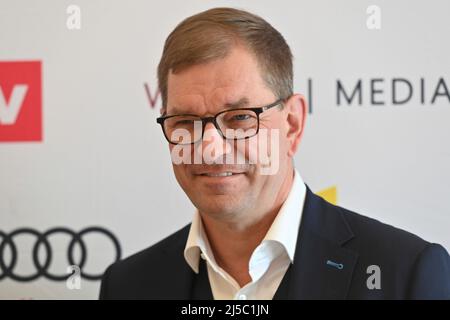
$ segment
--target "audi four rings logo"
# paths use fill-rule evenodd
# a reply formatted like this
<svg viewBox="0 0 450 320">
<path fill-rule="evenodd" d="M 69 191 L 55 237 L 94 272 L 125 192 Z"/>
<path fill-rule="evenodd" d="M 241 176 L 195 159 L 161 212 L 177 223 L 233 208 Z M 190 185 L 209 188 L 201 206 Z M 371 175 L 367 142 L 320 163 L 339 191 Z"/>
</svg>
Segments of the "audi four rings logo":
<svg viewBox="0 0 450 320">
<path fill-rule="evenodd" d="M 115 250 L 115 262 L 121 259 L 121 247 L 117 238 L 109 231 L 101 227 L 89 227 L 77 232 L 64 227 L 56 227 L 42 233 L 34 229 L 28 228 L 20 228 L 8 233 L 6 233 L 0 230 L 0 236 L 1 240 L 0 247 L 0 280 L 8 277 L 14 280 L 23 282 L 36 280 L 41 276 L 54 281 L 65 281 L 71 274 L 51 274 L 48 270 L 51 264 L 53 255 L 52 247 L 49 241 L 49 236 L 56 234 L 64 234 L 69 235 L 71 239 L 67 249 L 67 260 L 70 265 L 78 265 L 81 271 L 80 277 L 90 280 L 98 280 L 102 277 L 103 273 L 95 274 L 91 274 L 83 271 L 83 266 L 85 265 L 88 253 L 86 244 L 83 240 L 83 236 L 91 233 L 103 235 L 112 242 Z M 30 275 L 20 275 L 15 273 L 14 269 L 17 263 L 18 251 L 14 239 L 21 235 L 30 235 L 35 236 L 36 240 L 32 248 L 32 259 L 36 272 Z M 77 264 L 74 259 L 74 250 L 76 243 L 80 249 L 80 258 Z M 45 258 L 43 264 L 39 259 L 38 253 L 41 246 L 45 249 Z M 5 248 L 9 247 L 11 255 L 10 262 L 7 264 L 4 257 Z"/>
</svg>

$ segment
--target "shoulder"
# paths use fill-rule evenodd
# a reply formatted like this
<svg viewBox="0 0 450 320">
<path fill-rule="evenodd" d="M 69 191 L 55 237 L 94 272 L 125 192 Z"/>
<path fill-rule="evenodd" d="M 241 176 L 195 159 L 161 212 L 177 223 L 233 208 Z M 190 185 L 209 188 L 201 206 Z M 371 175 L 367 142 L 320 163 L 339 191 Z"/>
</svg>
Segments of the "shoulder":
<svg viewBox="0 0 450 320">
<path fill-rule="evenodd" d="M 184 274 L 187 275 L 191 272 L 188 266 L 184 261 L 183 251 L 187 238 L 190 226 L 190 224 L 181 229 L 155 244 L 120 261 L 114 263 L 108 267 L 103 276 L 101 285 L 100 294 L 100 299 L 124 299 L 157 298 L 172 294 L 169 292 L 164 292 L 170 288 L 171 281 L 178 275 Z"/>
<path fill-rule="evenodd" d="M 391 294 L 390 298 L 423 299 L 446 299 L 450 298 L 450 258 L 446 250 L 440 245 L 429 242 L 411 233 L 343 208 L 328 204 L 330 210 L 336 214 L 340 214 L 348 224 L 354 236 L 343 246 L 358 253 L 358 261 L 354 276 L 355 281 L 364 285 L 369 274 L 369 266 L 378 266 L 381 273 L 382 292 Z"/>
<path fill-rule="evenodd" d="M 113 264 L 114 268 L 118 269 L 124 269 L 128 271 L 138 268 L 147 267 L 158 261 L 169 258 L 176 251 L 183 250 L 189 233 L 190 223 L 182 228 L 151 246 Z"/>
<path fill-rule="evenodd" d="M 345 208 L 330 203 L 309 191 L 307 199 L 307 203 L 305 202 L 305 223 L 312 229 L 328 238 L 337 240 L 344 246 L 359 252 L 363 252 L 369 254 L 375 254 L 399 256 L 410 256 L 419 254 L 430 243 L 415 235 L 409 232 Z"/>
<path fill-rule="evenodd" d="M 391 254 L 400 257 L 417 255 L 427 247 L 430 243 L 427 241 L 412 233 L 385 223 L 340 207 L 335 207 L 338 212 L 343 216 L 354 234 L 354 239 L 353 244 L 355 247 L 362 246 L 366 246 L 370 245 L 370 249 L 375 251 L 381 251 L 385 254 Z M 351 241 L 349 245 L 353 245 Z"/>
</svg>

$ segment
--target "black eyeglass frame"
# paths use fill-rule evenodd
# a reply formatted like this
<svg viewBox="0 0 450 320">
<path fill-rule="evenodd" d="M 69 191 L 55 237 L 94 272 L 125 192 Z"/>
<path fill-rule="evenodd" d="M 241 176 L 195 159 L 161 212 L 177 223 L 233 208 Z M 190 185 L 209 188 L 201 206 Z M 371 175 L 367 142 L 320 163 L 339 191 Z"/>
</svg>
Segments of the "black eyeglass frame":
<svg viewBox="0 0 450 320">
<path fill-rule="evenodd" d="M 203 137 L 206 125 L 208 122 L 212 122 L 217 131 L 221 134 L 222 138 L 229 140 L 238 140 L 247 139 L 252 137 L 258 134 L 259 130 L 260 118 L 260 114 L 283 103 L 286 99 L 280 99 L 268 105 L 259 107 L 243 108 L 229 109 L 223 110 L 213 116 L 209 117 L 199 117 L 198 115 L 190 114 L 180 114 L 157 117 L 156 122 L 160 124 L 165 138 L 170 144 L 177 145 L 179 144 L 184 145 L 194 144 L 203 139 Z M 253 135 L 241 138 L 227 138 L 222 131 L 219 126 L 216 119 L 220 115 L 227 112 L 234 111 L 238 111 L 241 110 L 246 110 L 255 112 L 257 119 L 257 130 Z M 170 140 L 165 131 L 164 126 L 164 122 L 170 118 L 177 117 L 180 116 L 190 116 L 197 117 L 202 123 L 202 132 L 201 137 L 199 140 L 188 143 L 175 143 Z"/>
</svg>

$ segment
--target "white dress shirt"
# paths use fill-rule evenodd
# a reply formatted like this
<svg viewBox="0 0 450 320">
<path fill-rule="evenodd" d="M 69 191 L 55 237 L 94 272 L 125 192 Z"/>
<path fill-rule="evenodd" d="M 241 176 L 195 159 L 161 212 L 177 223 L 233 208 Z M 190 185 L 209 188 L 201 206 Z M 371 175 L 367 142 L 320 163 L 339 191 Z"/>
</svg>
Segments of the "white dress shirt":
<svg viewBox="0 0 450 320">
<path fill-rule="evenodd" d="M 184 257 L 194 272 L 198 273 L 200 257 L 207 261 L 207 269 L 210 285 L 215 300 L 232 299 L 272 299 L 278 288 L 290 264 L 293 263 L 298 233 L 306 192 L 306 187 L 299 173 L 295 170 L 292 188 L 263 240 L 255 249 L 251 256 L 249 263 L 249 273 L 252 280 L 241 288 L 235 279 L 217 264 L 202 224 L 201 217 L 197 210 L 194 215 L 184 252 Z"/>
</svg>

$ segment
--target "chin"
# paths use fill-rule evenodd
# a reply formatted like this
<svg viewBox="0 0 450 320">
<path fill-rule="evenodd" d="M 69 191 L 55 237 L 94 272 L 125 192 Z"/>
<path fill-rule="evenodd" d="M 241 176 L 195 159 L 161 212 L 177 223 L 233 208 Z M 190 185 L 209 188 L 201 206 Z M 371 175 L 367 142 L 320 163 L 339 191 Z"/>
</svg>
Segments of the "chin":
<svg viewBox="0 0 450 320">
<path fill-rule="evenodd" d="M 196 203 L 193 201 L 194 204 L 198 209 L 201 212 L 215 218 L 220 217 L 227 217 L 234 216 L 239 213 L 242 212 L 243 206 L 235 203 L 229 196 L 223 195 L 217 195 L 215 196 L 210 196 L 210 198 L 207 202 L 203 201 L 199 201 Z"/>
</svg>

